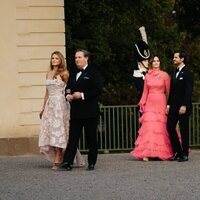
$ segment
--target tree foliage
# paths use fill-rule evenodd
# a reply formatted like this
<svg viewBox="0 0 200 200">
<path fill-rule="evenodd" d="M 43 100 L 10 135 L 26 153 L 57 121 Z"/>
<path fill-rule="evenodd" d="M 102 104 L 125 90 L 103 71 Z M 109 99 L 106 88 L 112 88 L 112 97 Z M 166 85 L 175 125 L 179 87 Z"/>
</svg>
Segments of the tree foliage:
<svg viewBox="0 0 200 200">
<path fill-rule="evenodd" d="M 200 102 L 200 79 L 199 81 L 200 73 L 200 58 L 199 54 L 200 50 L 200 22 L 199 18 L 200 8 L 200 1 L 198 0 L 189 0 L 191 1 L 183 0 L 176 0 L 174 8 L 174 16 L 178 25 L 179 29 L 180 32 L 185 35 L 185 36 L 182 41 L 181 45 L 182 49 L 185 49 L 186 51 L 190 56 L 190 66 L 193 70 L 195 83 L 193 100 L 196 101 Z"/>
<path fill-rule="evenodd" d="M 141 26 L 145 26 L 148 38 L 148 42 L 153 55 L 157 54 L 160 56 L 162 68 L 170 73 L 173 68 L 171 61 L 173 51 L 182 47 L 189 51 L 193 44 L 186 46 L 185 41 L 190 33 L 180 28 L 178 17 L 174 18 L 172 11 L 178 4 L 173 0 L 168 0 L 164 1 L 160 0 L 153 0 L 149 1 L 141 0 L 92 0 L 78 0 L 74 1 L 68 1 L 65 6 L 66 20 L 66 38 L 67 60 L 69 68 L 74 67 L 74 51 L 78 48 L 84 48 L 89 50 L 92 54 L 91 63 L 101 71 L 105 78 L 105 85 L 101 99 L 101 103 L 105 105 L 128 104 L 136 103 L 136 93 L 132 78 L 133 64 L 133 51 L 134 43 L 141 39 L 138 29 Z M 196 53 L 193 57 L 196 63 Z M 200 100 L 196 96 L 196 100 Z"/>
</svg>

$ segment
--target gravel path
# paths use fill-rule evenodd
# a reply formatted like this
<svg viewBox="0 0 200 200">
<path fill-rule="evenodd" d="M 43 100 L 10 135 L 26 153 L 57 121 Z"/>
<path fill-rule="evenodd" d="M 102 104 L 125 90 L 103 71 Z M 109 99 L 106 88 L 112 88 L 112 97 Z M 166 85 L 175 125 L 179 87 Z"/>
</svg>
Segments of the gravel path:
<svg viewBox="0 0 200 200">
<path fill-rule="evenodd" d="M 103 154 L 99 155 L 95 171 L 86 171 L 85 168 L 74 168 L 71 172 L 63 171 L 54 171 L 50 170 L 51 164 L 46 161 L 41 157 L 31 156 L 33 157 L 0 157 L 0 200 L 91 200 L 165 200 L 200 200 L 200 150 L 193 150 L 190 156 L 190 161 L 182 163 L 165 161 L 151 161 L 147 162 L 141 161 L 137 161 L 128 154 Z"/>
</svg>

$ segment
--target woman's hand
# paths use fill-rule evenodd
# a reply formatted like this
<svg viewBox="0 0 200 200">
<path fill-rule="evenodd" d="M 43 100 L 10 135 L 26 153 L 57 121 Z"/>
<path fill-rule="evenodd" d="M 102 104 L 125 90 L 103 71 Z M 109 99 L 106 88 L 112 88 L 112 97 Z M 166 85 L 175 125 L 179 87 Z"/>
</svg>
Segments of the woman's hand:
<svg viewBox="0 0 200 200">
<path fill-rule="evenodd" d="M 44 108 L 40 113 L 39 116 L 41 120 L 44 110 Z"/>
<path fill-rule="evenodd" d="M 139 109 L 140 113 L 143 113 L 145 108 L 145 105 L 139 104 L 137 105 L 139 105 Z"/>
</svg>

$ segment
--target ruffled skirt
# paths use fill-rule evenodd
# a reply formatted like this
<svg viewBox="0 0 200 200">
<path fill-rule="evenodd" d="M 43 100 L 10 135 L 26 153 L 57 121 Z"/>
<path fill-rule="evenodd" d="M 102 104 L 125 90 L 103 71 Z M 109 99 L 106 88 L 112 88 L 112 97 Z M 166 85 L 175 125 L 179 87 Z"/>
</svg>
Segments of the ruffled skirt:
<svg viewBox="0 0 200 200">
<path fill-rule="evenodd" d="M 144 157 L 155 158 L 159 158 L 162 160 L 166 160 L 172 156 L 173 155 L 170 142 L 169 136 L 167 131 L 166 124 L 167 116 L 165 115 L 166 114 L 149 111 L 145 112 L 139 120 L 141 124 L 142 124 L 140 129 L 139 130 L 139 134 L 137 139 L 135 143 L 135 148 L 130 154 L 140 160 L 144 158 Z"/>
</svg>

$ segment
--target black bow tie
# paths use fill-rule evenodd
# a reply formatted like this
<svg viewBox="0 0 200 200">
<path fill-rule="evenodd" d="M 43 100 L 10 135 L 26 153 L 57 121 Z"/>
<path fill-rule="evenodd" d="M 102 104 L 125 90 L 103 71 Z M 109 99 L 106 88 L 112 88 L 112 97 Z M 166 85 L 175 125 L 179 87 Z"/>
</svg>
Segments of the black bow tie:
<svg viewBox="0 0 200 200">
<path fill-rule="evenodd" d="M 176 73 L 178 73 L 179 72 L 179 68 L 176 68 Z"/>
<path fill-rule="evenodd" d="M 85 70 L 83 69 L 78 69 L 77 67 L 77 73 L 82 72 Z"/>
</svg>

